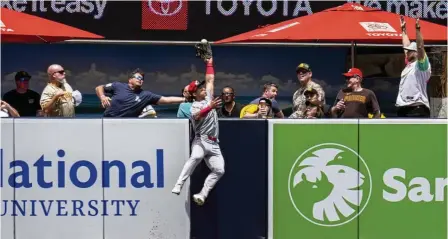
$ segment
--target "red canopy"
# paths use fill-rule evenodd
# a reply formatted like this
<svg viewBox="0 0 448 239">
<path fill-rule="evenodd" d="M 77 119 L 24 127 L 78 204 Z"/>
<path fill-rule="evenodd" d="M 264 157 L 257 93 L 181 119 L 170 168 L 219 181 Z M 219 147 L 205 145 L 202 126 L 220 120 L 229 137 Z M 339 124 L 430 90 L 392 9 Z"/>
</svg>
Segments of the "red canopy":
<svg viewBox="0 0 448 239">
<path fill-rule="evenodd" d="M 391 13 L 374 8 L 370 8 L 356 3 L 347 3 L 338 7 L 328 9 L 314 14 L 293 19 L 225 39 L 215 42 L 215 43 L 246 42 L 327 42 L 337 43 L 354 41 L 358 43 L 401 43 L 402 40 L 401 35 L 400 18 L 398 14 Z M 421 20 L 420 21 L 421 30 L 425 43 L 431 42 L 436 43 L 442 42 L 446 43 L 447 39 L 447 27 Z M 411 39 L 415 39 L 415 26 L 416 20 L 409 17 L 405 17 L 407 25 L 408 35 Z"/>
<path fill-rule="evenodd" d="M 1 28 L 1 42 L 24 42 L 28 43 L 43 42 L 56 42 L 70 39 L 81 38 L 95 38 L 99 39 L 104 37 L 94 34 L 72 27 L 59 23 L 51 21 L 46 19 L 23 13 L 7 9 L 8 8 L 1 8 L 1 14 L 0 16 L 1 20 L 0 24 Z"/>
</svg>

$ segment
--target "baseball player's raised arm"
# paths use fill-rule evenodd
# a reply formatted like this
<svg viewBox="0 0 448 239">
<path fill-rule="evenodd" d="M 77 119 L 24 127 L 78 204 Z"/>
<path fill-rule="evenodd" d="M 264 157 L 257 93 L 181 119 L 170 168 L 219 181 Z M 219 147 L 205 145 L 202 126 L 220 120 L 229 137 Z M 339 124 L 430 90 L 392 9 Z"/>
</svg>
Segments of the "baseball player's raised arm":
<svg viewBox="0 0 448 239">
<path fill-rule="evenodd" d="M 214 88 L 214 83 L 215 75 L 213 63 L 213 58 L 210 58 L 210 59 L 206 61 L 206 68 L 205 81 L 206 81 L 205 85 L 207 93 L 207 94 L 211 94 L 209 98 L 213 98 Z"/>
</svg>

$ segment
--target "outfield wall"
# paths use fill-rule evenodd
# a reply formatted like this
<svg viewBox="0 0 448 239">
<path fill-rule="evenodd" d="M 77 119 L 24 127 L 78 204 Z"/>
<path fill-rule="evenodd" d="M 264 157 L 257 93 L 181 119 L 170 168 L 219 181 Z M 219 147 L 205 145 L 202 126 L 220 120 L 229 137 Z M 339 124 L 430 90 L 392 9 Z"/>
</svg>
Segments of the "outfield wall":
<svg viewBox="0 0 448 239">
<path fill-rule="evenodd" d="M 0 179 L 1 189 L 1 239 L 104 238 L 123 238 L 127 236 L 137 239 L 160 238 L 233 239 L 270 238 L 280 239 L 299 238 L 420 238 L 447 239 L 447 120 L 442 120 L 220 120 L 220 144 L 226 163 L 224 175 L 204 206 L 199 207 L 189 201 L 192 194 L 200 190 L 209 171 L 205 163 L 201 162 L 179 197 L 170 192 L 189 153 L 189 135 L 188 120 L 181 119 L 1 119 Z"/>
</svg>

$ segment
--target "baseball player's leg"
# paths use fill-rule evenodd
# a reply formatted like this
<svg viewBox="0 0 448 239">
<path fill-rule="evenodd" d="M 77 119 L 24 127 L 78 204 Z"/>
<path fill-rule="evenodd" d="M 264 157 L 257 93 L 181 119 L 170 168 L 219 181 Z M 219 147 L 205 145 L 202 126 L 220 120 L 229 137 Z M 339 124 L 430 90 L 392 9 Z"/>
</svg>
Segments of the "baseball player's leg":
<svg viewBox="0 0 448 239">
<path fill-rule="evenodd" d="M 192 147 L 191 154 L 189 158 L 186 163 L 185 163 L 181 173 L 176 183 L 176 184 L 172 190 L 172 193 L 176 194 L 180 194 L 180 192 L 185 181 L 190 177 L 194 170 L 204 157 L 205 156 L 205 152 L 200 139 L 195 139 L 192 143 Z"/>
<path fill-rule="evenodd" d="M 224 174 L 225 170 L 225 162 L 220 150 L 219 145 L 214 145 L 211 151 L 211 154 L 204 159 L 208 167 L 210 168 L 211 172 L 206 179 L 203 187 L 200 193 L 194 195 L 193 198 L 198 205 L 202 205 L 205 201 L 209 194 L 219 180 Z"/>
</svg>

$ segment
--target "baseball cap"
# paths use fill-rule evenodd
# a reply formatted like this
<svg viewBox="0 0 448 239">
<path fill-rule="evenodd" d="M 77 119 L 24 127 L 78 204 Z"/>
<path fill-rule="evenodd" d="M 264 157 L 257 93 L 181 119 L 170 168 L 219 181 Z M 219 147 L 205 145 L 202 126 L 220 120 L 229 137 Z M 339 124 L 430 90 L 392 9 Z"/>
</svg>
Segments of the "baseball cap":
<svg viewBox="0 0 448 239">
<path fill-rule="evenodd" d="M 417 51 L 417 46 L 416 42 L 411 42 L 411 44 L 406 47 L 403 47 L 404 49 L 412 51 Z"/>
<path fill-rule="evenodd" d="M 310 87 L 308 87 L 304 92 L 304 94 L 317 94 L 317 92 L 314 88 Z"/>
<path fill-rule="evenodd" d="M 311 71 L 311 70 L 310 66 L 306 63 L 300 63 L 296 68 L 296 73 L 300 71 L 298 70 L 302 70 Z"/>
<path fill-rule="evenodd" d="M 192 81 L 188 86 L 188 91 L 189 93 L 193 93 L 197 91 L 197 89 L 205 83 L 205 81 L 201 82 L 200 82 L 196 80 Z"/>
<path fill-rule="evenodd" d="M 31 79 L 31 75 L 27 72 L 25 71 L 18 71 L 15 76 L 15 80 L 19 80 L 23 78 Z"/>
<path fill-rule="evenodd" d="M 272 106 L 272 101 L 270 99 L 262 97 L 261 99 L 260 97 L 259 103 L 264 102 L 268 105 L 271 106 Z"/>
<path fill-rule="evenodd" d="M 361 70 L 357 68 L 352 68 L 347 71 L 349 72 L 342 74 L 347 77 L 352 77 L 356 75 L 362 78 L 363 78 L 363 75 Z"/>
</svg>

